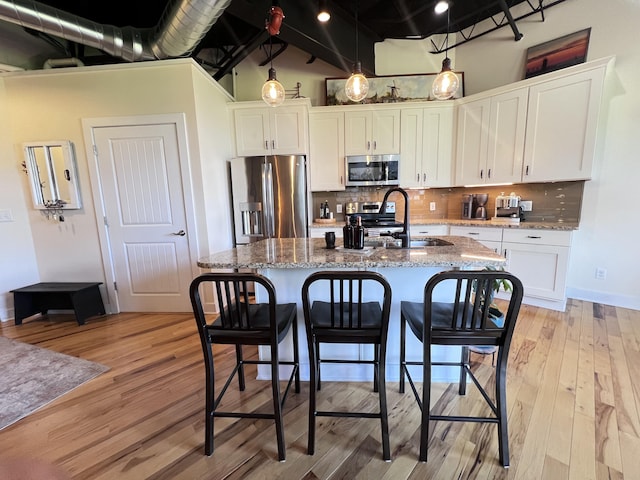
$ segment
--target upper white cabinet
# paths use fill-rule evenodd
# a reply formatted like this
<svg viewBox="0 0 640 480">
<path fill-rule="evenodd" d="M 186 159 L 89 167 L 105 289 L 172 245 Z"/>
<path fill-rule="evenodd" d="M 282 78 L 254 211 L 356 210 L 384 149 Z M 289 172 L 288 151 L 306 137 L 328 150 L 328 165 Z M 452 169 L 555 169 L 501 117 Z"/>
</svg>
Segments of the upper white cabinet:
<svg viewBox="0 0 640 480">
<path fill-rule="evenodd" d="M 282 105 L 278 107 L 258 106 L 252 106 L 253 102 L 244 102 L 240 104 L 231 104 L 235 133 L 236 155 L 241 156 L 268 155 L 273 154 L 307 154 L 307 109 L 305 105 Z"/>
<path fill-rule="evenodd" d="M 451 187 L 453 170 L 452 157 L 453 131 L 453 103 L 445 105 L 426 108 L 403 108 L 401 112 L 401 129 L 400 152 L 401 156 L 400 171 L 400 184 L 404 187 Z"/>
<path fill-rule="evenodd" d="M 527 109 L 528 88 L 526 87 L 461 104 L 458 111 L 458 120 L 456 162 L 456 185 L 474 185 L 486 183 L 512 183 L 521 181 Z"/>
<path fill-rule="evenodd" d="M 400 109 L 395 109 L 368 107 L 345 111 L 345 155 L 397 154 L 400 152 Z"/>
<path fill-rule="evenodd" d="M 345 189 L 345 175 L 344 112 L 335 110 L 327 112 L 312 111 L 309 116 L 309 135 L 310 147 L 309 151 L 310 181 L 311 191 L 336 191 Z"/>
<path fill-rule="evenodd" d="M 606 66 L 601 67 L 533 85 L 529 90 L 529 105 L 527 119 L 523 181 L 535 182 L 590 179 L 595 149 L 596 133 Z"/>
</svg>

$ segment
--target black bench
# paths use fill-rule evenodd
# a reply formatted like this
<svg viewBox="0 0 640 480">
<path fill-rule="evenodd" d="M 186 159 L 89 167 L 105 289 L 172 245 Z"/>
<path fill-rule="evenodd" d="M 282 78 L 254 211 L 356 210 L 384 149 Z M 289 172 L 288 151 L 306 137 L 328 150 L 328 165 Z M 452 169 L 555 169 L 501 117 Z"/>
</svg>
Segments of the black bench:
<svg viewBox="0 0 640 480">
<path fill-rule="evenodd" d="M 102 282 L 82 283 L 48 282 L 42 282 L 14 290 L 15 325 L 20 325 L 23 319 L 37 313 L 46 314 L 49 309 L 73 309 L 79 325 L 83 325 L 86 319 L 95 315 L 102 315 L 106 314 L 99 288 Z"/>
</svg>

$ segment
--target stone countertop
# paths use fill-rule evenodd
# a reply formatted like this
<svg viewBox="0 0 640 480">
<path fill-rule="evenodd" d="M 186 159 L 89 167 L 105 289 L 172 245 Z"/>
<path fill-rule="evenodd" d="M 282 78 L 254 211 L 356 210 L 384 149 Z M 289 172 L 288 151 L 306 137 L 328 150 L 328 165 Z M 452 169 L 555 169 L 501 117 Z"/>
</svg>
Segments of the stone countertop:
<svg viewBox="0 0 640 480">
<path fill-rule="evenodd" d="M 577 222 L 539 222 L 525 221 L 518 223 L 506 223 L 488 220 L 484 221 L 480 220 L 448 219 L 425 219 L 421 220 L 412 220 L 409 225 L 437 225 L 482 227 L 493 228 L 526 229 L 552 230 L 567 231 L 577 230 L 579 226 Z M 342 221 L 335 224 L 327 224 L 313 223 L 309 225 L 309 228 L 334 228 L 343 226 Z"/>
<path fill-rule="evenodd" d="M 487 266 L 503 266 L 506 262 L 505 258 L 471 238 L 456 236 L 432 237 L 440 238 L 454 244 L 450 246 L 425 247 L 417 249 L 388 249 L 381 246 L 369 246 L 362 251 L 344 249 L 340 246 L 334 249 L 326 249 L 324 239 L 300 238 L 268 239 L 213 254 L 198 260 L 198 267 L 219 269 L 238 268 L 266 269 L 270 268 L 287 269 L 314 268 L 359 268 L 410 267 L 483 268 Z"/>
</svg>

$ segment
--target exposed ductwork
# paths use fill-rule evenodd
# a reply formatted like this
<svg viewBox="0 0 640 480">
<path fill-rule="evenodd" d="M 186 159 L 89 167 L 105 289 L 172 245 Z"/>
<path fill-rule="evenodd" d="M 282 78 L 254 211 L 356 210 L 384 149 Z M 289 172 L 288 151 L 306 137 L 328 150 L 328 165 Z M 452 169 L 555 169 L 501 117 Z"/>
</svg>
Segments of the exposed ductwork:
<svg viewBox="0 0 640 480">
<path fill-rule="evenodd" d="M 100 24 L 32 0 L 0 0 L 0 19 L 15 24 L 62 38 L 75 43 L 95 48 L 116 57 L 129 61 L 154 60 L 189 55 L 232 1 L 230 0 L 170 0 L 157 26 L 152 29 L 138 29 L 131 27 L 118 27 Z"/>
</svg>

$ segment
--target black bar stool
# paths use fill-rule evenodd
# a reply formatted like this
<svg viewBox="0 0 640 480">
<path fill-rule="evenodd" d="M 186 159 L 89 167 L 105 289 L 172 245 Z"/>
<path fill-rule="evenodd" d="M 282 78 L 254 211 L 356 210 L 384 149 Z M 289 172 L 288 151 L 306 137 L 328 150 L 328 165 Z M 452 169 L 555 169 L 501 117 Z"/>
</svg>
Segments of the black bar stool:
<svg viewBox="0 0 640 480">
<path fill-rule="evenodd" d="M 214 417 L 222 417 L 271 419 L 275 421 L 279 461 L 285 461 L 285 448 L 282 409 L 293 380 L 295 379 L 295 391 L 300 392 L 297 314 L 297 307 L 295 303 L 277 304 L 275 289 L 271 281 L 262 275 L 250 273 L 206 273 L 194 279 L 190 287 L 190 296 L 204 354 L 206 379 L 205 455 L 212 455 L 214 448 Z M 244 364 L 267 364 L 271 366 L 271 379 L 273 398 L 273 414 L 247 412 L 225 412 L 216 410 L 235 374 L 238 374 L 239 390 L 245 391 Z M 236 365 L 216 398 L 215 393 L 215 378 L 213 344 L 230 344 L 236 346 Z M 213 322 L 208 323 L 202 308 L 201 295 L 206 287 L 211 288 L 221 312 Z M 270 345 L 270 360 L 243 360 L 242 345 Z M 293 361 L 280 361 L 278 347 L 291 327 L 293 338 Z M 263 287 L 268 297 L 268 303 L 251 303 L 249 293 L 249 282 L 255 282 L 256 288 Z M 279 365 L 292 365 L 293 369 L 284 393 L 280 399 Z"/>
<path fill-rule="evenodd" d="M 406 375 L 422 413 L 419 461 L 427 461 L 430 420 L 438 420 L 472 422 L 489 422 L 498 424 L 499 458 L 504 467 L 509 467 L 509 454 L 507 425 L 506 372 L 509 349 L 523 294 L 522 282 L 512 274 L 502 271 L 457 271 L 440 272 L 427 281 L 424 291 L 424 303 L 401 301 L 400 392 L 404 392 Z M 468 374 L 493 412 L 493 417 L 431 415 L 430 408 L 431 365 L 451 365 L 460 367 L 459 394 L 464 396 Z M 469 368 L 469 345 L 498 347 L 496 370 L 495 404 Z M 511 285 L 512 292 L 504 318 L 495 318 L 492 304 L 493 294 L 504 280 Z M 460 362 L 431 362 L 431 345 L 450 345 L 463 347 Z M 406 361 L 406 324 L 423 344 L 423 362 Z M 421 399 L 408 370 L 408 365 L 423 365 L 423 391 Z M 453 293 L 449 302 L 434 302 L 434 290 L 446 283 Z"/>
<path fill-rule="evenodd" d="M 313 455 L 315 448 L 315 419 L 319 416 L 370 418 L 377 418 L 381 420 L 383 456 L 385 461 L 390 461 L 390 455 L 385 376 L 386 345 L 391 301 L 391 288 L 383 276 L 375 272 L 359 271 L 325 271 L 311 274 L 304 283 L 302 289 L 302 299 L 309 350 L 310 368 L 310 384 L 308 454 Z M 374 391 L 379 392 L 379 413 L 333 411 L 318 411 L 316 405 L 316 395 L 321 386 L 319 366 L 323 363 L 371 364 L 374 368 Z M 320 358 L 320 343 L 339 344 L 373 344 L 375 357 L 371 360 L 349 360 Z M 379 293 L 382 302 L 382 307 L 378 301 L 363 301 L 363 295 L 371 295 L 371 292 Z"/>
</svg>

